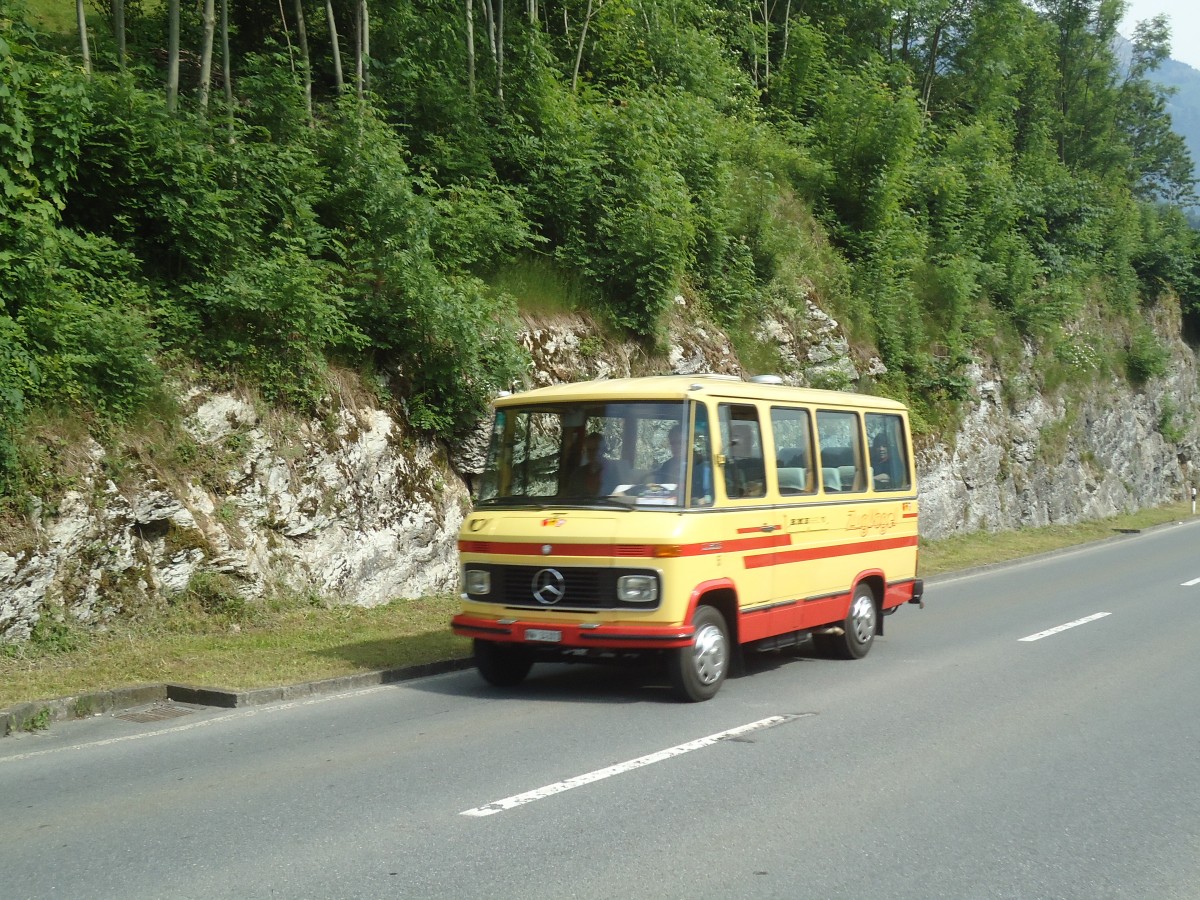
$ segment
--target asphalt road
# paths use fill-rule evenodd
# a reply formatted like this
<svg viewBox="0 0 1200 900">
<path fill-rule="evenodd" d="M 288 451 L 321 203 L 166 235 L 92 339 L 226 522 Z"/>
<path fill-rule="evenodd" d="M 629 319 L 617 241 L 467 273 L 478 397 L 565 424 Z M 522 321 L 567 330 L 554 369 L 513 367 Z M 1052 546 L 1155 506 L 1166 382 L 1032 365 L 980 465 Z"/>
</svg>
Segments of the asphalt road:
<svg viewBox="0 0 1200 900">
<path fill-rule="evenodd" d="M 1187 523 L 1044 559 L 936 582 L 926 590 L 927 609 L 901 608 L 865 660 L 838 662 L 789 653 L 760 657 L 707 704 L 676 704 L 656 671 L 541 666 L 520 689 L 497 693 L 468 671 L 296 702 L 231 711 L 175 706 L 148 723 L 106 716 L 0 741 L 0 895 L 6 898 L 759 897 L 798 898 L 1200 898 L 1200 523 Z"/>
</svg>

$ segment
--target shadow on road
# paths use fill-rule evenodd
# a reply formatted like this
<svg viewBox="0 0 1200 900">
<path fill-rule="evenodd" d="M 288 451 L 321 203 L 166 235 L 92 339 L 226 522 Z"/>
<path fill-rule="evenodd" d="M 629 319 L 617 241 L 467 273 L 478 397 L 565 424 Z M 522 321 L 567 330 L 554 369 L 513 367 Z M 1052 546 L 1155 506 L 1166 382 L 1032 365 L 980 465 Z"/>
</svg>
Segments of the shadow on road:
<svg viewBox="0 0 1200 900">
<path fill-rule="evenodd" d="M 447 677 L 420 680 L 407 685 L 411 689 L 448 696 L 516 699 L 535 701 L 611 704 L 655 703 L 676 704 L 663 658 L 647 657 L 640 660 L 599 663 L 590 662 L 570 663 L 546 662 L 535 664 L 528 677 L 517 687 L 499 688 L 488 684 L 471 668 Z M 766 653 L 747 653 L 743 666 L 735 667 L 729 677 L 736 679 L 803 663 L 817 658 L 807 643 L 798 648 Z"/>
</svg>

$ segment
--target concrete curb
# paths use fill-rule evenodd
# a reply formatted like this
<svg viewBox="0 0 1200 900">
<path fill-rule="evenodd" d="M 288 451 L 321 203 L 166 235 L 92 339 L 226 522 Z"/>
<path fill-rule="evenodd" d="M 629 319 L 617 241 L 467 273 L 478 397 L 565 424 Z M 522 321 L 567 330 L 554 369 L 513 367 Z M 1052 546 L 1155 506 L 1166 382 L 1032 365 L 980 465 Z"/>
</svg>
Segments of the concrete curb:
<svg viewBox="0 0 1200 900">
<path fill-rule="evenodd" d="M 21 731 L 41 730 L 53 722 L 67 721 L 167 700 L 223 708 L 239 708 L 349 691 L 465 669 L 474 665 L 471 657 L 438 661 L 396 669 L 380 670 L 297 684 L 242 691 L 165 683 L 134 686 L 108 691 L 92 692 L 69 697 L 23 703 L 0 711 L 0 738 Z"/>
</svg>

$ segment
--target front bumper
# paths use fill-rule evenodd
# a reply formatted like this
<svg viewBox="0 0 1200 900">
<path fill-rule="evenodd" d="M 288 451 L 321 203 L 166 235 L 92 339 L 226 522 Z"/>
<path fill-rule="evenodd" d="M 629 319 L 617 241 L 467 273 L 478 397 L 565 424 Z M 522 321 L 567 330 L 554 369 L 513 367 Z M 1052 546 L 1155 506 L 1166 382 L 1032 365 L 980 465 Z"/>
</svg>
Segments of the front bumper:
<svg viewBox="0 0 1200 900">
<path fill-rule="evenodd" d="M 689 647 L 695 634 L 691 625 L 661 626 L 641 626 L 618 624 L 553 623 L 505 618 L 500 620 L 459 613 L 452 620 L 452 630 L 458 635 L 504 643 L 516 643 L 548 649 L 567 648 L 639 650 Z M 559 640 L 531 640 L 527 638 L 528 631 L 559 634 Z"/>
</svg>

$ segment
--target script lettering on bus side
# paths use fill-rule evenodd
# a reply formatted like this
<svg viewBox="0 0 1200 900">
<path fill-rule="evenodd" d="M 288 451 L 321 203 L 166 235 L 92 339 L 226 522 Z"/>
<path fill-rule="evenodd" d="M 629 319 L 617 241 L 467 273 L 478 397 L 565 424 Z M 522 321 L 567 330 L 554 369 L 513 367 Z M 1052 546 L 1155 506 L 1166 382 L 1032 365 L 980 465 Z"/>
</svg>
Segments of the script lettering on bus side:
<svg viewBox="0 0 1200 900">
<path fill-rule="evenodd" d="M 883 534 L 896 527 L 897 523 L 896 513 L 893 511 L 873 510 L 860 512 L 852 511 L 848 512 L 847 529 L 865 536 L 872 532 Z"/>
</svg>

